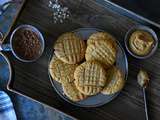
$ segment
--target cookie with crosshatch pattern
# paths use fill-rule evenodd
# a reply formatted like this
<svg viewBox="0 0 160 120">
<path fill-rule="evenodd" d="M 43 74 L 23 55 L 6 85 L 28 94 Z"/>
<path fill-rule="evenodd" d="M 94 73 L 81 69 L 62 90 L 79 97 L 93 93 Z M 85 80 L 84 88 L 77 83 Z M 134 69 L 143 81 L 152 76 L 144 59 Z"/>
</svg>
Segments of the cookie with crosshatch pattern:
<svg viewBox="0 0 160 120">
<path fill-rule="evenodd" d="M 74 74 L 75 81 L 74 81 L 77 88 L 80 92 L 86 95 L 95 95 L 100 92 L 103 88 L 106 82 L 106 71 L 101 64 L 95 61 L 88 61 L 86 62 L 85 62 L 78 66 L 75 71 Z"/>
<path fill-rule="evenodd" d="M 104 94 L 108 95 L 116 93 L 120 91 L 123 87 L 125 83 L 124 77 L 121 71 L 116 67 L 114 66 L 107 71 L 107 81 L 105 86 L 101 93 Z"/>
<path fill-rule="evenodd" d="M 49 65 L 49 70 L 50 74 L 53 79 L 54 80 L 58 81 L 58 82 L 63 84 L 67 82 L 73 82 L 74 80 L 74 72 L 76 68 L 78 65 L 76 64 L 69 64 L 65 63 L 57 58 L 58 57 L 53 57 Z"/>
<path fill-rule="evenodd" d="M 103 40 L 108 41 L 113 42 L 113 43 L 115 46 L 116 48 L 116 40 L 112 35 L 107 32 L 97 32 L 95 33 L 94 33 L 89 37 L 87 41 L 87 45 L 94 44 L 96 40 L 97 41 Z"/>
<path fill-rule="evenodd" d="M 71 82 L 71 83 L 62 84 L 63 91 L 66 96 L 71 100 L 75 102 L 77 102 L 85 99 L 87 96 L 80 92 L 76 87 L 74 83 L 75 82 Z"/>
<path fill-rule="evenodd" d="M 75 34 L 71 32 L 70 33 L 66 33 L 61 35 L 57 40 L 54 46 L 54 50 L 55 50 L 54 52 L 57 57 L 64 62 L 70 64 L 75 64 L 80 62 L 84 59 L 86 47 L 84 40 L 83 40 Z"/>
<path fill-rule="evenodd" d="M 117 47 L 115 43 L 115 41 L 111 40 L 98 40 L 97 38 L 97 40 L 90 42 L 90 43 L 87 47 L 85 57 L 87 61 L 97 61 L 103 64 L 104 64 L 106 69 L 112 66 L 115 62 L 116 61 Z"/>
</svg>

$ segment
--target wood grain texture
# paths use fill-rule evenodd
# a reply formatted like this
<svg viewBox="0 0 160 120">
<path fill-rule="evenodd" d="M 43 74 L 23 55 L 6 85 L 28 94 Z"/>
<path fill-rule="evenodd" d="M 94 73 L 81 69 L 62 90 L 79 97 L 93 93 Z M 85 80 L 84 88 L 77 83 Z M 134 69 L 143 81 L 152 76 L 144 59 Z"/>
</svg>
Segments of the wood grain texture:
<svg viewBox="0 0 160 120">
<path fill-rule="evenodd" d="M 48 62 L 54 42 L 60 34 L 82 27 L 94 27 L 102 29 L 111 33 L 123 44 L 124 37 L 126 32 L 134 25 L 139 24 L 137 21 L 139 21 L 142 23 L 151 27 L 159 34 L 159 29 L 155 27 L 150 24 L 140 20 L 135 20 L 131 19 L 125 15 L 121 15 L 120 12 L 115 11 L 109 4 L 102 4 L 96 0 L 61 0 L 61 2 L 69 7 L 72 13 L 72 18 L 71 18 L 63 24 L 53 24 L 51 13 L 51 10 L 47 6 L 48 0 L 28 0 L 14 28 L 21 24 L 30 24 L 35 26 L 43 33 L 45 40 L 46 44 L 46 48 L 44 53 L 42 57 L 37 61 L 33 63 L 23 63 L 14 58 L 12 54 L 7 54 L 12 62 L 15 74 L 9 87 L 18 92 L 60 110 L 81 120 L 145 120 L 144 106 L 143 101 L 142 91 L 138 85 L 136 80 L 136 76 L 139 69 L 142 68 L 146 69 L 149 73 L 151 77 L 151 83 L 148 89 L 149 103 L 149 113 L 152 120 L 159 120 L 160 106 L 160 75 L 159 71 L 160 67 L 160 50 L 159 48 L 154 56 L 149 59 L 145 60 L 138 60 L 128 55 L 129 67 L 129 75 L 125 87 L 119 96 L 114 100 L 108 104 L 101 107 L 95 108 L 84 108 L 76 107 L 66 102 L 59 97 L 51 85 L 48 75 Z"/>
</svg>

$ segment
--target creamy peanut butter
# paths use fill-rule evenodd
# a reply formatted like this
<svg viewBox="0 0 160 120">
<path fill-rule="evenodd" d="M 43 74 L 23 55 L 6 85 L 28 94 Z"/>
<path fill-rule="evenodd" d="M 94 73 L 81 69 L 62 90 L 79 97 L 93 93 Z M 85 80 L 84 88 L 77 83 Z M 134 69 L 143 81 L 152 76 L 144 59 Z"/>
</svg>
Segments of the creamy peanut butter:
<svg viewBox="0 0 160 120">
<path fill-rule="evenodd" d="M 142 87 L 147 87 L 148 84 L 150 79 L 148 73 L 144 70 L 140 70 L 137 76 L 138 82 L 138 84 Z"/>
<path fill-rule="evenodd" d="M 154 40 L 153 36 L 149 33 L 145 31 L 139 30 L 136 31 L 132 33 L 130 38 L 129 41 L 129 46 L 132 52 L 137 55 L 144 56 L 148 54 L 152 49 L 154 44 Z"/>
</svg>

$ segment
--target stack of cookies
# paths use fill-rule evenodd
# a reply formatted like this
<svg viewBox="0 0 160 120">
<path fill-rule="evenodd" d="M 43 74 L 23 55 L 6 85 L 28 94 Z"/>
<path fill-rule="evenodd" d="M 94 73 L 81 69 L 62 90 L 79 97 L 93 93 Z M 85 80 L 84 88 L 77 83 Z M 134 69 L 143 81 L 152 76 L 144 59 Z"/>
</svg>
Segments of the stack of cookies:
<svg viewBox="0 0 160 120">
<path fill-rule="evenodd" d="M 114 65 L 116 61 L 117 49 L 117 45 L 116 41 L 114 37 L 108 33 L 104 32 L 98 32 L 93 34 L 88 38 L 87 43 L 75 34 L 73 33 L 66 33 L 60 36 L 56 42 L 54 46 L 54 51 L 55 55 L 52 59 L 50 63 L 49 68 L 50 74 L 52 78 L 61 84 L 65 95 L 71 100 L 74 101 L 80 101 L 90 96 L 96 95 L 100 93 L 107 95 L 113 94 L 120 91 L 123 87 L 125 82 L 124 77 L 121 71 L 115 66 Z"/>
</svg>

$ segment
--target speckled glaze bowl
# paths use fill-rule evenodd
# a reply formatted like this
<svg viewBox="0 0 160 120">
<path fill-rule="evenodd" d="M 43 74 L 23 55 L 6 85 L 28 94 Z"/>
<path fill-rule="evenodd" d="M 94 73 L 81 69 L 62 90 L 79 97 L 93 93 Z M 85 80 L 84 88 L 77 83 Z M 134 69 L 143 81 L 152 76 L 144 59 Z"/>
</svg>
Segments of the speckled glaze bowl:
<svg viewBox="0 0 160 120">
<path fill-rule="evenodd" d="M 134 57 L 138 59 L 146 59 L 150 57 L 156 52 L 158 45 L 158 41 L 159 41 L 157 36 L 155 32 L 150 28 L 146 26 L 138 25 L 133 27 L 126 33 L 124 41 L 125 42 L 125 46 L 128 52 Z M 130 36 L 131 36 L 133 32 L 138 31 L 136 30 L 140 30 L 145 31 L 149 33 L 153 36 L 154 40 L 154 45 L 152 49 L 147 55 L 143 56 L 136 55 L 136 54 L 132 52 L 129 46 L 129 42 Z"/>
</svg>

